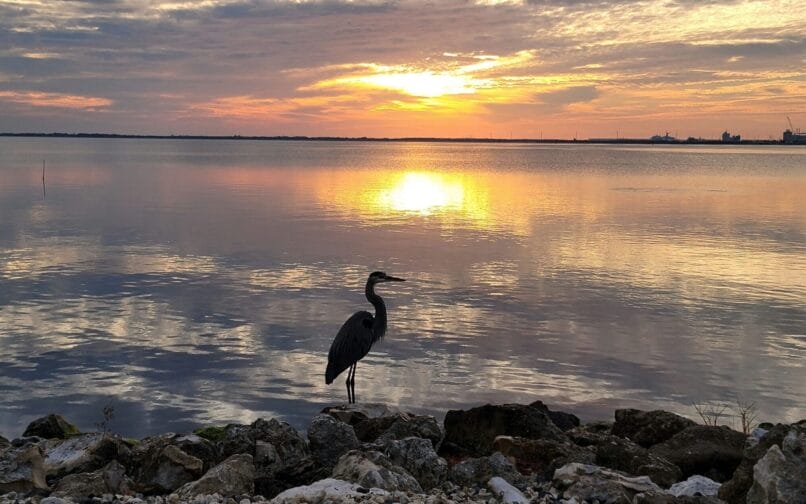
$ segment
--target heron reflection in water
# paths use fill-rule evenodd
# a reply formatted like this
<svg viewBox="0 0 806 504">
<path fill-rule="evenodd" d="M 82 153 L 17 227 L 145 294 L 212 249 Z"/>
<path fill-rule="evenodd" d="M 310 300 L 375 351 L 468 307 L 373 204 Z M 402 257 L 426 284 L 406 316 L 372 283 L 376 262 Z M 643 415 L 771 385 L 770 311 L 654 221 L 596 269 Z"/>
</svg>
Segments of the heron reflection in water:
<svg viewBox="0 0 806 504">
<path fill-rule="evenodd" d="M 367 311 L 359 311 L 352 315 L 342 326 L 336 336 L 330 348 L 328 356 L 328 363 L 325 375 L 326 384 L 331 384 L 336 377 L 345 370 L 349 368 L 346 383 L 349 403 L 355 403 L 355 371 L 357 362 L 367 354 L 374 343 L 381 339 L 385 334 L 387 326 L 387 313 L 385 304 L 382 298 L 375 293 L 375 284 L 393 281 L 399 282 L 405 279 L 390 276 L 383 272 L 377 271 L 370 274 L 366 284 L 365 293 L 368 300 L 375 308 L 375 317 Z"/>
</svg>

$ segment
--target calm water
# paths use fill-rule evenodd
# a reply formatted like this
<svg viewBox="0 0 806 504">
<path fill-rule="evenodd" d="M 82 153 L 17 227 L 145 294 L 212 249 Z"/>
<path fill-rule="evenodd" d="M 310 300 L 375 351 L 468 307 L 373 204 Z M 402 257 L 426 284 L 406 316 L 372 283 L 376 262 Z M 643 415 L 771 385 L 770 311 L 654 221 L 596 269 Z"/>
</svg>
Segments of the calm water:
<svg viewBox="0 0 806 504">
<path fill-rule="evenodd" d="M 410 280 L 380 288 L 390 309 L 389 335 L 357 366 L 357 400 L 392 403 L 412 411 L 433 413 L 490 402 L 526 402 L 539 399 L 589 419 L 611 418 L 613 407 L 664 408 L 693 416 L 692 402 L 739 399 L 757 401 L 761 419 L 796 421 L 806 413 L 806 149 L 778 147 L 660 147 L 208 141 L 0 139 L 0 434 L 14 438 L 31 419 L 51 411 L 62 412 L 87 430 L 101 420 L 103 406 L 111 400 L 116 412 L 112 430 L 131 436 L 276 415 L 303 429 L 318 409 L 347 399 L 342 377 L 328 388 L 323 377 L 328 346 L 343 321 L 355 310 L 370 308 L 362 294 L 366 275 L 377 268 Z M 47 195 L 43 195 L 41 160 L 47 160 Z"/>
</svg>

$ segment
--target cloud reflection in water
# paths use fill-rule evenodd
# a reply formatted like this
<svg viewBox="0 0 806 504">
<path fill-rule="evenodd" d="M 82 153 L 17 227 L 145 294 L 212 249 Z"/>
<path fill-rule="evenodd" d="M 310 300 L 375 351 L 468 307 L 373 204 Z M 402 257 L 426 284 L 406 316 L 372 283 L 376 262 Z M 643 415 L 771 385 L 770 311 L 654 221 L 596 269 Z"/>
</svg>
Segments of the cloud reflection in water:
<svg viewBox="0 0 806 504">
<path fill-rule="evenodd" d="M 433 412 L 485 402 L 546 400 L 591 418 L 611 415 L 613 406 L 663 407 L 689 414 L 691 401 L 740 395 L 757 401 L 766 418 L 795 419 L 805 407 L 797 385 L 803 382 L 805 278 L 803 200 L 802 153 L 767 155 L 766 149 L 731 151 L 489 146 L 485 145 L 262 143 L 126 142 L 38 140 L 25 146 L 7 144 L 0 191 L 0 390 L 3 394 L 0 433 L 14 437 L 32 418 L 57 408 L 88 429 L 98 422 L 104 401 L 115 398 L 120 433 L 134 435 L 278 415 L 302 427 L 321 406 L 343 400 L 342 383 L 326 388 L 322 377 L 327 349 L 338 327 L 352 311 L 369 308 L 362 294 L 367 271 L 384 268 L 411 281 L 382 289 L 392 313 L 389 336 L 358 366 L 358 400 L 396 403 L 413 410 Z M 37 178 L 20 167 L 44 154 L 60 158 L 70 176 L 58 178 L 58 163 L 44 203 Z"/>
</svg>

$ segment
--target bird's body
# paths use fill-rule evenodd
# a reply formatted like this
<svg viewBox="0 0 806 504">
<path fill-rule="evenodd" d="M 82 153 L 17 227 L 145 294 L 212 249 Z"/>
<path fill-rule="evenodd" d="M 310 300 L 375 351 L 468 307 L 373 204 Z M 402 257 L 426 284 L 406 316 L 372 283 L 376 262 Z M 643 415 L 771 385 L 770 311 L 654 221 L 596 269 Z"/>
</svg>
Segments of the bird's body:
<svg viewBox="0 0 806 504">
<path fill-rule="evenodd" d="M 390 276 L 382 272 L 373 272 L 368 278 L 365 291 L 368 301 L 374 306 L 376 311 L 375 316 L 366 311 L 359 311 L 354 314 L 342 325 L 331 346 L 328 356 L 328 363 L 325 375 L 326 384 L 332 383 L 335 378 L 345 370 L 350 369 L 347 379 L 348 399 L 350 403 L 355 403 L 354 382 L 355 368 L 357 361 L 363 358 L 369 351 L 374 343 L 385 335 L 387 324 L 387 313 L 384 301 L 374 290 L 376 283 L 391 281 L 405 281 L 402 279 Z"/>
</svg>

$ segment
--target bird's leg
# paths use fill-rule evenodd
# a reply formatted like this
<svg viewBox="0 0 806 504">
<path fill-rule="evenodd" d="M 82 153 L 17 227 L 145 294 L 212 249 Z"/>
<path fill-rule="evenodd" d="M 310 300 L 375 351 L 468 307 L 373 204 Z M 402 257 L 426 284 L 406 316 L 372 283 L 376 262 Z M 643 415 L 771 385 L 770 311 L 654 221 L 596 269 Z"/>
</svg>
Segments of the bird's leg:
<svg viewBox="0 0 806 504">
<path fill-rule="evenodd" d="M 356 401 L 355 396 L 355 373 L 357 366 L 357 361 L 352 367 L 352 374 L 350 380 L 350 386 L 352 391 L 353 403 L 355 404 Z"/>
<path fill-rule="evenodd" d="M 350 383 L 350 379 L 354 364 L 353 366 L 352 364 L 348 370 L 346 382 L 347 391 L 348 395 L 348 404 L 352 404 L 353 402 L 353 397 L 351 393 Z"/>
</svg>

